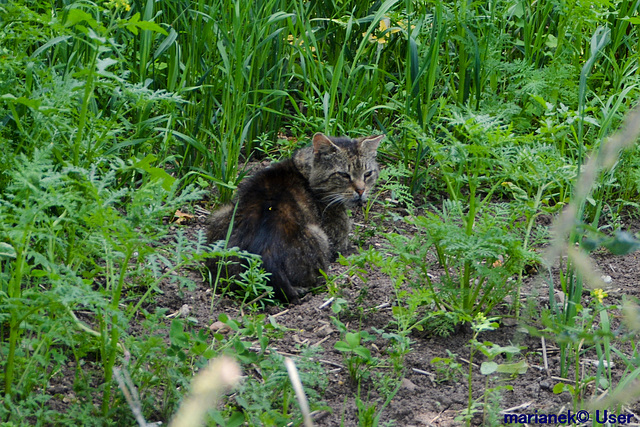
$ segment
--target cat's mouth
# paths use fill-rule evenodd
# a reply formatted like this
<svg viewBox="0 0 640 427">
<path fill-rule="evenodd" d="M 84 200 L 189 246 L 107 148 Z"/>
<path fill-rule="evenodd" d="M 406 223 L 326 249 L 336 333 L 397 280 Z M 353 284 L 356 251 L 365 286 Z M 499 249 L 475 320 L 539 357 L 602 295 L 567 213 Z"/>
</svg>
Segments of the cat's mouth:
<svg viewBox="0 0 640 427">
<path fill-rule="evenodd" d="M 352 196 L 348 201 L 349 204 L 353 206 L 360 206 L 358 207 L 365 205 L 367 202 L 367 197 L 364 195 L 359 195 L 355 194 L 357 195 Z"/>
<path fill-rule="evenodd" d="M 346 195 L 327 197 L 323 198 L 323 201 L 329 205 L 327 206 L 337 205 L 335 204 L 341 205 L 339 204 L 349 207 L 362 206 L 367 203 L 367 195 L 365 194 L 360 195 L 356 193 L 352 195 Z"/>
</svg>

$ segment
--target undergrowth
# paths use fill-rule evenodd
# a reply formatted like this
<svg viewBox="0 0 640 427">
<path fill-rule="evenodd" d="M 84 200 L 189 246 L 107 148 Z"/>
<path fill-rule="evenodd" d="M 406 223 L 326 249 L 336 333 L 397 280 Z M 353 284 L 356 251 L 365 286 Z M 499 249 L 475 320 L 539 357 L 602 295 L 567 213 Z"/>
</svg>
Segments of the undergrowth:
<svg viewBox="0 0 640 427">
<path fill-rule="evenodd" d="M 344 321 L 365 310 L 341 296 L 341 277 L 327 276 L 340 352 L 348 372 L 359 425 L 381 425 L 390 401 L 396 396 L 416 334 L 428 331 L 435 337 L 452 335 L 463 325 L 475 327 L 469 355 L 519 357 L 517 349 L 480 342 L 479 334 L 494 327 L 492 317 L 501 315 L 523 321 L 522 281 L 534 270 L 545 272 L 554 257 L 568 254 L 559 279 L 548 275 L 550 307 L 529 329 L 559 343 L 562 376 L 574 369 L 575 385 L 554 388 L 572 395 L 575 408 L 582 407 L 593 384 L 611 395 L 611 409 L 638 375 L 632 334 L 614 335 L 610 320 L 620 309 L 633 314 L 634 306 L 607 303 L 587 254 L 599 246 L 619 255 L 639 249 L 636 237 L 619 229 L 638 208 L 640 154 L 631 122 L 621 144 L 607 142 L 638 101 L 638 2 L 466 2 L 262 0 L 248 4 L 233 0 L 207 0 L 196 2 L 111 0 L 106 2 L 12 0 L 0 4 L 0 343 L 1 423 L 106 425 L 134 421 L 113 372 L 126 372 L 138 394 L 143 418 L 168 422 L 189 387 L 191 376 L 219 354 L 231 354 L 252 371 L 237 393 L 210 412 L 208 422 L 223 425 L 280 425 L 302 422 L 279 354 L 269 346 L 287 332 L 263 312 L 270 303 L 268 281 L 258 258 L 218 244 L 207 245 L 202 233 L 190 239 L 173 220 L 202 200 L 211 209 L 231 199 L 248 161 L 286 157 L 317 131 L 358 136 L 382 132 L 388 136 L 378 155 L 383 167 L 377 191 L 364 209 L 365 225 L 358 228 L 356 242 L 362 246 L 372 234 L 384 236 L 385 247 L 365 248 L 339 261 L 366 283 L 368 270 L 375 267 L 393 283 L 390 323 L 368 331 Z M 210 330 L 186 312 L 169 313 L 155 303 L 163 285 L 172 284 L 184 295 L 196 288 L 192 270 L 202 271 L 202 283 L 212 286 L 209 310 L 231 333 Z M 231 296 L 226 283 L 200 269 L 205 258 L 247 256 L 253 266 L 238 281 L 240 319 L 220 313 L 221 294 Z M 327 409 L 321 397 L 328 384 L 317 351 L 302 345 L 298 365 L 313 409 Z M 488 377 L 500 373 L 483 367 L 487 380 L 481 399 L 470 399 L 460 419 L 468 422 L 481 411 L 487 422 L 494 422 L 504 388 L 492 386 Z M 460 371 L 453 353 L 438 360 L 438 382 L 471 374 Z M 598 361 L 594 376 L 578 380 L 581 359 L 589 351 Z M 615 384 L 609 367 L 614 356 L 625 366 L 621 380 Z M 508 375 L 520 374 L 524 365 L 498 364 Z M 388 347 L 380 359 L 370 354 L 375 342 Z M 595 288 L 589 301 L 583 301 L 583 282 Z M 552 234 L 544 219 L 561 218 Z M 564 336 L 582 337 L 578 347 Z M 566 297 L 555 304 L 555 289 Z M 389 220 L 404 227 L 383 228 Z"/>
</svg>

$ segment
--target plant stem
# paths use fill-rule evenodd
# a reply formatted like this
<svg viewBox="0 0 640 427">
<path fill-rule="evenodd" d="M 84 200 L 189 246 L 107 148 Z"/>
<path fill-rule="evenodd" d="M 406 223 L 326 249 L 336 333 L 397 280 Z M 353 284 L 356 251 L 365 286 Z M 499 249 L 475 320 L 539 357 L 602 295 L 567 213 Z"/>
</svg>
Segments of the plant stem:
<svg viewBox="0 0 640 427">
<path fill-rule="evenodd" d="M 105 380 L 102 404 L 102 415 L 107 417 L 109 407 L 111 392 L 111 383 L 119 341 L 118 315 L 110 315 L 106 314 L 104 319 L 109 319 L 109 323 L 105 322 L 102 333 L 105 334 L 109 325 L 111 326 L 109 333 L 109 338 L 103 338 L 106 342 L 105 348 L 106 352 L 103 361 Z M 112 292 L 111 304 L 109 306 L 109 311 L 115 312 L 118 308 L 129 262 L 134 252 L 136 246 L 135 243 L 129 242 L 125 257 L 122 261 L 119 273 L 119 278 L 116 287 Z"/>
<path fill-rule="evenodd" d="M 98 56 L 98 47 L 94 45 L 92 59 L 88 69 L 87 79 L 85 83 L 85 87 L 76 135 L 74 143 L 73 162 L 74 166 L 78 166 L 80 147 L 83 137 L 83 133 L 85 126 L 89 104 L 89 101 L 93 92 L 95 72 L 95 68 Z M 86 160 L 90 162 L 90 158 Z"/>
<path fill-rule="evenodd" d="M 27 252 L 26 247 L 28 241 L 31 235 L 31 229 L 35 215 L 26 227 L 22 239 L 19 245 L 13 245 L 16 251 L 16 256 L 15 269 L 9 282 L 8 287 L 8 298 L 18 300 L 21 298 L 21 292 L 22 280 L 25 273 L 25 264 Z M 24 318 L 21 318 L 19 313 L 13 308 L 11 314 L 9 340 L 9 350 L 5 367 L 5 381 L 4 388 L 5 394 L 10 396 L 12 393 L 12 386 L 15 369 L 15 355 L 17 344 L 20 334 L 20 325 Z"/>
</svg>

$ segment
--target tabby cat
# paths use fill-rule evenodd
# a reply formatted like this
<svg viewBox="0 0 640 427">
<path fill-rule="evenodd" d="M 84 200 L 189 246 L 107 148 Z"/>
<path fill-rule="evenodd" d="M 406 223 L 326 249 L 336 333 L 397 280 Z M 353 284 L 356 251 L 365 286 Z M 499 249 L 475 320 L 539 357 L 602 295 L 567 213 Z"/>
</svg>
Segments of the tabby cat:
<svg viewBox="0 0 640 427">
<path fill-rule="evenodd" d="M 379 176 L 379 168 L 375 158 L 378 146 L 384 135 L 371 136 L 357 139 L 345 137 L 329 137 L 317 132 L 313 137 L 311 145 L 295 152 L 291 158 L 274 164 L 254 175 L 239 186 L 236 207 L 230 204 L 222 207 L 211 215 L 208 221 L 208 243 L 227 238 L 228 227 L 232 226 L 228 247 L 236 246 L 249 252 L 261 255 L 264 269 L 271 273 L 270 282 L 280 297 L 294 303 L 311 288 L 317 285 L 320 277 L 319 269 L 326 270 L 327 265 L 338 253 L 346 251 L 351 224 L 347 212 L 347 208 L 365 203 L 370 191 Z M 218 260 L 210 259 L 209 268 L 215 268 Z"/>
</svg>

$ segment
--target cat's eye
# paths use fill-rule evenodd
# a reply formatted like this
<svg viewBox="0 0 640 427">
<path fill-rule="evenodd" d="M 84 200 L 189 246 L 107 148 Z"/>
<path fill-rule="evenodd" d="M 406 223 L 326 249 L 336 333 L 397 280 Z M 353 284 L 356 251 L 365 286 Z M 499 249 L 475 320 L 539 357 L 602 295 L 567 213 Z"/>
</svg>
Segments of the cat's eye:
<svg viewBox="0 0 640 427">
<path fill-rule="evenodd" d="M 343 178 L 348 179 L 346 180 L 351 180 L 351 177 L 349 173 L 343 172 L 337 172 L 337 174 Z"/>
<path fill-rule="evenodd" d="M 370 177 L 371 175 L 372 177 L 373 171 L 367 171 L 364 175 L 364 177 L 365 179 Z"/>
</svg>

